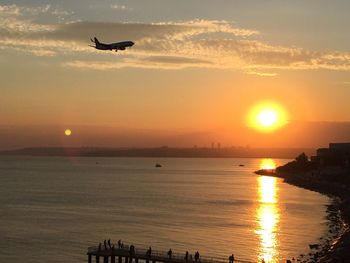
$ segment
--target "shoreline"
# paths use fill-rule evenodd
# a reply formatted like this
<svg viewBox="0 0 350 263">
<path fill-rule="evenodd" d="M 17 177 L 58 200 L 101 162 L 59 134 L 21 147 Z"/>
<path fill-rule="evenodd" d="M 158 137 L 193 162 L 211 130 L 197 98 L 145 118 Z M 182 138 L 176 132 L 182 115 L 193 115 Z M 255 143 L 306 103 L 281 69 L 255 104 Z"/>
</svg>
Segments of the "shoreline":
<svg viewBox="0 0 350 263">
<path fill-rule="evenodd" d="M 327 207 L 328 234 L 327 234 L 319 239 L 321 241 L 317 245 L 317 249 L 310 249 L 310 253 L 306 255 L 301 254 L 295 259 L 299 262 L 309 263 L 314 262 L 327 263 L 350 262 L 350 202 L 349 198 L 350 188 L 340 184 L 327 182 L 314 177 L 314 172 L 292 172 L 288 173 L 267 171 L 260 170 L 255 173 L 262 175 L 283 178 L 283 182 L 328 196 L 331 200 L 331 202 Z"/>
</svg>

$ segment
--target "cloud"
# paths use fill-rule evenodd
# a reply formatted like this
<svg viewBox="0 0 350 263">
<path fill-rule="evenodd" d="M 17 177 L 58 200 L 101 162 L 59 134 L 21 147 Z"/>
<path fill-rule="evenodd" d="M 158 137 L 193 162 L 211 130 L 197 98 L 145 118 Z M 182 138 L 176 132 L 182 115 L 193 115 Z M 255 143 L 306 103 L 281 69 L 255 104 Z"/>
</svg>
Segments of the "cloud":
<svg viewBox="0 0 350 263">
<path fill-rule="evenodd" d="M 68 11 L 57 8 L 53 8 L 50 4 L 36 6 L 32 7 L 24 6 L 20 6 L 13 4 L 11 5 L 0 5 L 0 21 L 5 20 L 10 21 L 16 24 L 23 24 L 28 23 L 32 25 L 44 27 L 48 27 L 50 25 L 43 25 L 35 24 L 32 20 L 42 15 L 48 14 L 58 18 L 61 20 L 68 16 L 75 14 L 73 11 Z M 7 25 L 11 25 L 11 23 L 7 23 Z M 2 25 L 0 28 L 5 28 Z"/>
<path fill-rule="evenodd" d="M 51 5 L 47 4 L 48 5 L 42 5 L 34 7 L 20 6 L 13 4 L 11 5 L 0 5 L 0 13 L 3 15 L 14 15 L 18 16 L 25 15 L 37 15 L 41 13 L 46 13 L 51 9 Z"/>
<path fill-rule="evenodd" d="M 14 5 L 0 5 L 0 14 L 3 15 L 20 15 L 20 8 L 16 5 L 12 4 Z"/>
<path fill-rule="evenodd" d="M 111 3 L 110 8 L 117 10 L 129 10 L 131 9 L 127 7 L 124 5 L 112 4 Z"/>
<path fill-rule="evenodd" d="M 248 74 L 260 76 L 267 77 L 273 77 L 277 75 L 277 73 L 260 72 L 257 71 L 247 71 Z"/>
<path fill-rule="evenodd" d="M 64 66 L 67 67 L 79 69 L 108 70 L 118 69 L 125 68 L 135 68 L 154 69 L 173 70 L 189 68 L 198 67 L 203 67 L 210 68 L 212 62 L 198 59 L 192 59 L 184 57 L 160 56 L 137 58 L 128 56 L 130 57 L 121 58 L 119 61 L 93 61 L 79 60 L 71 61 L 64 63 Z"/>
<path fill-rule="evenodd" d="M 44 50 L 47 50 L 46 54 L 50 56 L 67 54 L 63 66 L 78 68 L 108 70 L 126 67 L 177 69 L 192 67 L 203 68 L 212 68 L 236 70 L 260 76 L 276 76 L 276 70 L 315 70 L 320 69 L 350 71 L 350 52 L 325 52 L 308 50 L 301 48 L 279 46 L 268 44 L 261 40 L 260 33 L 253 29 L 240 28 L 228 21 L 208 20 L 196 20 L 176 22 L 152 23 L 118 23 L 96 22 L 77 22 L 57 24 L 40 24 L 19 15 L 24 12 L 54 12 L 50 5 L 30 10 L 14 5 L 10 6 L 0 6 L 0 13 L 7 14 L 0 17 L 0 44 L 6 48 L 2 50 L 11 49 L 17 50 L 21 49 L 36 55 L 45 55 Z M 108 42 L 127 39 L 135 41 L 136 45 L 125 52 L 108 52 L 98 51 L 88 46 L 89 37 L 97 36 L 101 41 Z M 99 53 L 99 58 L 94 61 L 84 61 L 83 56 Z M 128 58 L 124 57 L 117 62 L 109 61 L 127 53 Z M 12 16 L 8 14 L 17 14 Z"/>
<path fill-rule="evenodd" d="M 197 59 L 185 57 L 171 56 L 152 56 L 142 59 L 145 61 L 161 63 L 178 64 L 211 64 L 211 62 L 209 60 Z"/>
</svg>

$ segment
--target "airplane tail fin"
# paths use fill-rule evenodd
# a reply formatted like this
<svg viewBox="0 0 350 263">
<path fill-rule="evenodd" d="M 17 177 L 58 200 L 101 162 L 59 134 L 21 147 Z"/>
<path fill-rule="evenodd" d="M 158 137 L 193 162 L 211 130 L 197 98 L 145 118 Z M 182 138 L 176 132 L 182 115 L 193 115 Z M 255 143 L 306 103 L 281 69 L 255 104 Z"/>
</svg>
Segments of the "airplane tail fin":
<svg viewBox="0 0 350 263">
<path fill-rule="evenodd" d="M 100 44 L 100 43 L 96 37 L 93 38 L 95 39 L 90 38 L 91 42 L 97 44 L 95 45 L 99 44 Z"/>
</svg>

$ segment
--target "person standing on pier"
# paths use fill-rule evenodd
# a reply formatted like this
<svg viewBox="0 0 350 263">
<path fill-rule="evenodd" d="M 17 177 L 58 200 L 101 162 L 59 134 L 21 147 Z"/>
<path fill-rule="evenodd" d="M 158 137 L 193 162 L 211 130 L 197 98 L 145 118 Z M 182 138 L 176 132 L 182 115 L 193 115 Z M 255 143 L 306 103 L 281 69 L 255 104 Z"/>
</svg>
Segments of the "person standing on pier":
<svg viewBox="0 0 350 263">
<path fill-rule="evenodd" d="M 229 263 L 234 263 L 234 259 L 235 260 L 233 253 L 229 258 Z"/>
<path fill-rule="evenodd" d="M 130 248 L 130 252 L 129 250 L 130 254 L 130 258 L 131 257 L 135 255 L 135 249 L 134 245 L 131 245 Z"/>
<path fill-rule="evenodd" d="M 151 257 L 152 251 L 152 250 L 150 246 L 146 253 L 146 255 L 147 257 Z"/>
<path fill-rule="evenodd" d="M 184 258 L 187 263 L 188 260 L 189 252 L 187 251 L 186 250 L 185 258 Z"/>
<path fill-rule="evenodd" d="M 169 249 L 168 253 L 167 253 L 169 257 L 170 260 L 172 257 L 172 251 L 173 250 Z"/>
<path fill-rule="evenodd" d="M 121 240 L 118 240 L 118 248 L 121 248 Z"/>
<path fill-rule="evenodd" d="M 108 241 L 104 240 L 104 249 L 107 250 L 107 242 Z"/>
<path fill-rule="evenodd" d="M 195 253 L 195 261 L 196 263 L 199 259 L 200 255 L 198 251 Z"/>
</svg>

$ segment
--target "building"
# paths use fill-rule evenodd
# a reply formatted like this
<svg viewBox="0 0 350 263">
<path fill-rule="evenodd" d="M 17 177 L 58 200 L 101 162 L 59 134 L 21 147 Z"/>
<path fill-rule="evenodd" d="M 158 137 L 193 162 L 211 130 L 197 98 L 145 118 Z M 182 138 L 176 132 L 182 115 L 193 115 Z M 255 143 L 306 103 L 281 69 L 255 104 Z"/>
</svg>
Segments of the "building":
<svg viewBox="0 0 350 263">
<path fill-rule="evenodd" d="M 311 161 L 315 162 L 320 166 L 336 166 L 349 167 L 350 165 L 350 143 L 330 143 L 328 148 L 321 148 L 317 150 L 316 155 L 311 157 Z"/>
</svg>

